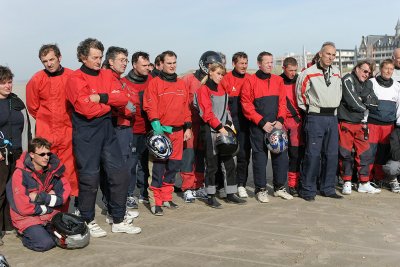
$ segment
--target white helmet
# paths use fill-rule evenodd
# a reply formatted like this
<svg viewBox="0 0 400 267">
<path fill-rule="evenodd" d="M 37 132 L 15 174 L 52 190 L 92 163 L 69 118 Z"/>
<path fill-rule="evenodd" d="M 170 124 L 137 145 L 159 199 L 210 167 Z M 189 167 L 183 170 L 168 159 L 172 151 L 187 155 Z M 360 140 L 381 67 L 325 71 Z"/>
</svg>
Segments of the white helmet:
<svg viewBox="0 0 400 267">
<path fill-rule="evenodd" d="M 287 150 L 288 146 L 288 136 L 286 130 L 282 128 L 282 129 L 273 128 L 273 129 L 270 133 L 266 133 L 264 136 L 264 140 L 267 147 L 269 151 L 273 153 L 278 154 Z"/>
</svg>

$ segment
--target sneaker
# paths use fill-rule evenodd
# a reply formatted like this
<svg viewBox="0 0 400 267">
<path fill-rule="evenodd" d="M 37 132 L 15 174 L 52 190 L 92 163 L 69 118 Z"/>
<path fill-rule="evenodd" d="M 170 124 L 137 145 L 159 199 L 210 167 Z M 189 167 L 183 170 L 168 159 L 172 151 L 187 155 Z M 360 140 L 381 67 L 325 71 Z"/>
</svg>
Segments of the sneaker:
<svg viewBox="0 0 400 267">
<path fill-rule="evenodd" d="M 395 178 L 391 180 L 390 183 L 391 192 L 396 193 L 400 193 L 400 186 L 398 181 L 397 178 Z"/>
<path fill-rule="evenodd" d="M 289 187 L 289 194 L 290 194 L 294 197 L 299 197 L 299 194 L 296 187 Z"/>
<path fill-rule="evenodd" d="M 183 195 L 183 198 L 186 203 L 191 203 L 195 202 L 195 199 L 193 195 L 192 190 L 186 190 Z"/>
<path fill-rule="evenodd" d="M 242 186 L 239 186 L 238 189 L 238 194 L 240 198 L 248 198 L 248 196 L 246 188 Z"/>
<path fill-rule="evenodd" d="M 219 203 L 215 197 L 216 196 L 209 196 L 207 199 L 207 205 L 211 207 L 216 209 L 220 209 L 222 208 L 220 203 Z"/>
<path fill-rule="evenodd" d="M 125 220 L 120 223 L 113 223 L 111 231 L 114 233 L 121 233 L 134 234 L 138 234 L 141 232 L 141 228 L 140 227 L 136 227 L 132 224 L 127 222 L 129 221 Z"/>
<path fill-rule="evenodd" d="M 218 197 L 221 199 L 228 197 L 227 196 L 225 189 L 226 188 L 222 188 L 218 190 Z"/>
<path fill-rule="evenodd" d="M 75 206 L 73 214 L 77 216 L 80 216 L 81 215 L 79 209 L 76 207 Z"/>
<path fill-rule="evenodd" d="M 247 203 L 247 201 L 238 197 L 236 194 L 228 194 L 226 200 L 226 202 L 236 204 L 242 205 Z"/>
<path fill-rule="evenodd" d="M 138 211 L 126 210 L 126 211 L 125 215 L 124 220 L 126 220 L 130 223 L 132 223 L 134 219 L 138 217 L 139 216 L 139 212 Z M 106 223 L 111 224 L 113 224 L 113 220 L 112 216 L 108 213 L 107 212 L 106 219 Z"/>
<path fill-rule="evenodd" d="M 150 202 L 149 203 L 149 198 L 148 197 L 140 196 L 138 202 L 142 204 L 149 204 Z"/>
<path fill-rule="evenodd" d="M 277 197 L 281 197 L 282 199 L 289 200 L 293 199 L 293 196 L 291 194 L 287 193 L 286 189 L 285 188 L 281 188 L 283 189 L 280 189 L 276 191 L 274 191 L 274 196 Z"/>
<path fill-rule="evenodd" d="M 207 199 L 207 194 L 205 188 L 200 188 L 196 190 L 193 190 L 192 193 L 194 198 L 203 199 Z"/>
<path fill-rule="evenodd" d="M 268 203 L 269 201 L 268 195 L 266 189 L 263 189 L 259 191 L 256 195 L 257 200 L 262 203 Z"/>
<path fill-rule="evenodd" d="M 365 182 L 367 183 L 360 183 L 357 191 L 361 193 L 368 193 L 373 194 L 380 193 L 381 191 L 381 189 L 376 188 L 371 185 L 370 182 Z M 400 193 L 400 189 L 399 187 L 399 191 Z M 350 190 L 351 192 L 351 189 Z"/>
<path fill-rule="evenodd" d="M 171 209 L 178 209 L 179 207 L 177 204 L 172 201 L 164 201 L 163 203 L 163 207 L 165 207 Z"/>
<path fill-rule="evenodd" d="M 350 195 L 352 191 L 352 185 L 351 181 L 347 181 L 345 182 L 344 183 L 342 189 L 342 194 L 345 195 Z M 358 190 L 359 193 L 360 191 L 360 187 L 362 186 L 361 182 Z"/>
<path fill-rule="evenodd" d="M 163 211 L 161 207 L 162 206 L 152 206 L 151 209 L 152 214 L 156 216 L 163 216 Z"/>
<path fill-rule="evenodd" d="M 127 199 L 126 203 L 126 207 L 130 209 L 138 209 L 138 205 L 136 201 L 135 197 L 132 196 L 128 196 Z"/>
<path fill-rule="evenodd" d="M 101 237 L 105 237 L 107 234 L 107 232 L 102 229 L 96 222 L 95 220 L 94 220 L 87 224 L 91 237 L 99 238 Z"/>
</svg>

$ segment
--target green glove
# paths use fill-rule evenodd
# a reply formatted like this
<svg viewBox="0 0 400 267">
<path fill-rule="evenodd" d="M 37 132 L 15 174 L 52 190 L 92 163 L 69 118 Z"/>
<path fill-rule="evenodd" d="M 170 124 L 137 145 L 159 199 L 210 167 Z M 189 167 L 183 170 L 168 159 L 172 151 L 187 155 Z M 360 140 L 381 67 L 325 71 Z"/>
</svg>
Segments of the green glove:
<svg viewBox="0 0 400 267">
<path fill-rule="evenodd" d="M 159 120 L 155 120 L 151 122 L 151 125 L 153 129 L 155 134 L 163 134 L 163 130 Z"/>
<path fill-rule="evenodd" d="M 173 127 L 169 126 L 161 126 L 163 132 L 166 132 L 170 134 L 172 133 Z"/>
</svg>

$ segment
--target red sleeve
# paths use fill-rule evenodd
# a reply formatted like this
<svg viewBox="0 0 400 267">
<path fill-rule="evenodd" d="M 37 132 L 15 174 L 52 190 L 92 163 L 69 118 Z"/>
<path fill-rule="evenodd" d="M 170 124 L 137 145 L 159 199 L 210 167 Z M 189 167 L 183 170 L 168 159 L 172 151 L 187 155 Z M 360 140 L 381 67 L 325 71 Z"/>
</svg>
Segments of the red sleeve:
<svg viewBox="0 0 400 267">
<path fill-rule="evenodd" d="M 253 103 L 255 98 L 254 95 L 254 90 L 252 85 L 250 79 L 246 79 L 243 84 L 242 90 L 241 93 L 241 98 L 240 96 L 242 107 L 243 113 L 247 119 L 251 121 L 255 124 L 258 125 L 259 123 L 263 118 L 259 113 L 258 114 Z"/>
<path fill-rule="evenodd" d="M 38 78 L 35 74 L 27 84 L 26 87 L 26 102 L 27 108 L 31 116 L 36 119 L 37 112 L 39 109 L 40 105 L 39 90 L 37 82 Z"/>
<path fill-rule="evenodd" d="M 280 78 L 279 89 L 279 103 L 277 119 L 279 121 L 283 124 L 286 117 L 287 112 L 286 109 L 286 89 L 282 78 Z"/>
<path fill-rule="evenodd" d="M 190 106 L 193 100 L 193 94 L 191 97 L 189 88 L 185 83 L 185 87 L 187 91 L 187 98 L 185 112 L 185 118 L 184 122 L 186 123 L 190 123 L 191 125 L 192 119 L 191 109 Z"/>
<path fill-rule="evenodd" d="M 220 121 L 215 115 L 212 110 L 212 104 L 211 100 L 207 86 L 203 85 L 197 92 L 196 94 L 197 94 L 198 103 L 200 111 L 200 115 L 204 121 L 208 124 L 214 129 L 216 129 L 222 126 L 221 122 Z"/>
<path fill-rule="evenodd" d="M 157 82 L 158 78 L 155 78 L 151 80 L 147 89 L 146 88 L 144 92 L 143 103 L 143 109 L 147 114 L 149 121 L 152 121 L 156 119 L 159 119 L 158 108 L 158 99 L 157 86 Z"/>
<path fill-rule="evenodd" d="M 67 98 L 74 108 L 76 112 L 85 116 L 86 118 L 91 119 L 95 117 L 99 117 L 107 113 L 111 110 L 111 107 L 108 105 L 98 103 L 90 102 L 89 97 L 92 93 L 90 88 L 87 82 L 83 78 L 76 75 L 72 75 L 68 80 L 66 86 L 66 94 Z M 110 95 L 109 98 L 114 99 Z"/>
<path fill-rule="evenodd" d="M 126 94 L 125 89 L 126 84 L 122 84 L 119 80 L 115 79 L 111 74 L 110 88 L 110 92 L 108 94 L 108 98 L 107 105 L 110 105 L 116 107 L 121 107 L 126 105 L 128 101 L 128 98 Z"/>
<path fill-rule="evenodd" d="M 226 74 L 221 81 L 219 85 L 220 86 L 222 87 L 225 92 L 229 95 L 230 93 L 228 78 L 228 74 Z"/>
<path fill-rule="evenodd" d="M 20 169 L 16 169 L 12 177 L 12 194 L 14 203 L 18 213 L 23 216 L 34 215 L 40 214 L 41 210 L 40 205 L 37 204 L 30 201 L 29 195 L 26 194 L 30 194 L 29 193 L 26 187 L 24 186 L 22 176 L 23 175 L 21 170 Z"/>
</svg>

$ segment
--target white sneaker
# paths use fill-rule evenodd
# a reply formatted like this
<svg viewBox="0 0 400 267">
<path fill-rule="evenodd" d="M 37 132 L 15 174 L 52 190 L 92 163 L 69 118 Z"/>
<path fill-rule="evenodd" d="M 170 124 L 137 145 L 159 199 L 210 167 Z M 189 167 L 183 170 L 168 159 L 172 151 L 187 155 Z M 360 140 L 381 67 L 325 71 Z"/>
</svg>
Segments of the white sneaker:
<svg viewBox="0 0 400 267">
<path fill-rule="evenodd" d="M 268 195 L 266 190 L 261 190 L 263 191 L 259 191 L 256 195 L 257 200 L 262 203 L 268 203 L 269 201 Z"/>
<path fill-rule="evenodd" d="M 400 193 L 400 187 L 399 183 L 397 179 L 397 177 L 395 178 L 391 180 L 393 181 L 390 181 L 391 192 L 396 193 Z"/>
<path fill-rule="evenodd" d="M 246 188 L 242 186 L 239 186 L 238 189 L 238 194 L 240 198 L 248 198 L 248 196 Z"/>
<path fill-rule="evenodd" d="M 276 191 L 274 191 L 274 196 L 276 197 L 280 197 L 286 200 L 290 200 L 293 199 L 293 196 L 288 193 L 287 192 L 285 188 L 281 188 L 283 189 L 280 189 Z"/>
<path fill-rule="evenodd" d="M 373 194 L 380 193 L 381 191 L 381 189 L 376 188 L 371 185 L 370 182 L 365 182 L 367 183 L 360 183 L 357 191 L 361 193 L 368 193 Z"/>
<path fill-rule="evenodd" d="M 227 192 L 226 194 L 225 188 L 222 188 L 218 190 L 218 195 L 220 199 L 226 198 L 227 196 Z"/>
<path fill-rule="evenodd" d="M 206 188 L 200 188 L 196 190 L 192 190 L 193 197 L 195 198 L 202 199 L 206 199 L 208 198 L 207 193 L 205 189 Z"/>
<path fill-rule="evenodd" d="M 193 195 L 192 190 L 186 190 L 183 195 L 183 198 L 186 203 L 191 203 L 195 202 L 195 199 Z"/>
<path fill-rule="evenodd" d="M 127 222 L 129 221 L 125 220 L 120 223 L 117 224 L 115 223 L 112 224 L 112 232 L 115 233 L 121 233 L 134 234 L 138 234 L 141 232 L 141 228 L 140 227 L 136 227 L 132 224 Z"/>
<path fill-rule="evenodd" d="M 99 238 L 101 237 L 105 237 L 107 234 L 107 232 L 100 227 L 96 222 L 95 220 L 94 220 L 87 224 L 91 237 Z"/>
<path fill-rule="evenodd" d="M 76 207 L 75 206 L 73 214 L 77 216 L 80 216 L 80 212 L 78 208 Z"/>
<path fill-rule="evenodd" d="M 351 181 L 346 181 L 343 185 L 342 190 L 342 194 L 345 195 L 350 195 L 352 192 L 352 185 Z M 361 183 L 360 184 L 361 186 Z"/>
<path fill-rule="evenodd" d="M 132 223 L 134 219 L 138 217 L 139 216 L 139 212 L 138 211 L 130 210 L 126 210 L 126 214 L 125 215 L 124 220 L 126 220 L 130 223 Z M 108 213 L 107 212 L 106 219 L 106 223 L 111 224 L 113 224 L 113 220 L 112 216 Z"/>
</svg>

